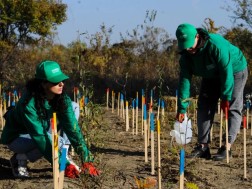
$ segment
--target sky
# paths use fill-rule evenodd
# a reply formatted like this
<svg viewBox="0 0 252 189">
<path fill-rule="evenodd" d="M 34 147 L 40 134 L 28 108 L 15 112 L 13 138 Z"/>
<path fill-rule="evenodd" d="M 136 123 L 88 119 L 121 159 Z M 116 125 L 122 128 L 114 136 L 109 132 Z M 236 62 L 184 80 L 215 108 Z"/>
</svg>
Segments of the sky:
<svg viewBox="0 0 252 189">
<path fill-rule="evenodd" d="M 175 32 L 178 25 L 182 23 L 190 23 L 196 27 L 200 27 L 203 25 L 206 18 L 210 18 L 215 21 L 215 27 L 223 26 L 227 28 L 231 28 L 232 24 L 230 16 L 234 16 L 224 8 L 227 8 L 227 4 L 232 6 L 232 1 L 220 0 L 62 0 L 63 3 L 67 4 L 67 21 L 57 27 L 57 32 L 58 34 L 54 42 L 66 45 L 78 39 L 85 40 L 78 34 L 87 32 L 90 36 L 91 35 L 101 31 L 100 26 L 104 24 L 107 28 L 113 27 L 113 32 L 111 36 L 111 42 L 114 43 L 120 42 L 120 32 L 124 36 L 126 36 L 127 31 L 132 32 L 138 25 L 143 24 L 146 15 L 146 11 L 158 11 L 153 26 L 162 28 L 166 30 L 171 38 L 175 38 Z"/>
</svg>

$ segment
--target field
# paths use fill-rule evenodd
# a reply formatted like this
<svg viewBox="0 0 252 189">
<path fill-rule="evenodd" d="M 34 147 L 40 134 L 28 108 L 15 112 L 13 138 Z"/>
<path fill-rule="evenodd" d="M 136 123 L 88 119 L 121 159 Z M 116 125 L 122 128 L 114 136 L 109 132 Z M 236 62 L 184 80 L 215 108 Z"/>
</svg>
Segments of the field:
<svg viewBox="0 0 252 189">
<path fill-rule="evenodd" d="M 95 125 L 89 133 L 90 143 L 90 148 L 95 157 L 95 163 L 102 172 L 99 177 L 93 178 L 86 175 L 81 175 L 80 178 L 74 179 L 65 178 L 64 183 L 64 188 L 79 189 L 87 188 L 92 189 L 98 188 L 105 189 L 125 189 L 150 188 L 158 188 L 157 163 L 157 156 L 155 155 L 155 174 L 151 176 L 150 146 L 148 149 L 149 158 L 147 163 L 145 163 L 144 148 L 144 138 L 141 132 L 141 119 L 139 119 L 139 131 L 138 135 L 132 135 L 131 122 L 130 127 L 128 132 L 125 131 L 125 122 L 116 112 L 112 113 L 110 109 L 103 108 L 99 118 L 99 125 Z M 218 162 L 212 160 L 198 159 L 185 159 L 185 188 L 192 189 L 235 189 L 237 188 L 248 189 L 252 188 L 251 178 L 252 170 L 252 145 L 250 129 L 247 130 L 247 178 L 244 178 L 243 129 L 242 129 L 232 149 L 233 156 L 228 164 L 224 161 Z M 34 163 L 28 163 L 31 178 L 23 180 L 13 178 L 9 163 L 9 159 L 12 154 L 5 146 L 0 145 L 0 189 L 32 189 L 45 188 L 49 189 L 53 188 L 52 167 L 44 158 Z M 181 147 L 172 140 L 169 133 L 173 126 L 175 114 L 174 112 L 170 113 L 165 112 L 164 120 L 161 125 L 161 162 L 162 188 L 166 188 L 175 189 L 179 188 L 179 151 Z M 211 152 L 212 154 L 216 153 L 219 145 L 219 115 L 216 114 L 212 135 Z M 191 151 L 196 142 L 196 129 L 193 125 L 193 138 L 191 142 L 184 147 L 187 155 Z M 142 183 L 151 180 L 149 184 L 142 187 L 137 186 L 136 180 Z M 155 138 L 155 154 L 157 153 L 157 142 Z M 78 163 L 78 157 L 73 155 L 73 159 Z M 155 137 L 157 136 L 155 131 Z"/>
</svg>

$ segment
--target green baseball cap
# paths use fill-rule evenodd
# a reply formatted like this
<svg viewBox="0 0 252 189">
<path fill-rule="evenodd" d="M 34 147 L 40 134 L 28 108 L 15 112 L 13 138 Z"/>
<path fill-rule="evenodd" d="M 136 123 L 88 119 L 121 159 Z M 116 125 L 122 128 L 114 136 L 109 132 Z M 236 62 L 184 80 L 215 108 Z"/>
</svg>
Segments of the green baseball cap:
<svg viewBox="0 0 252 189">
<path fill-rule="evenodd" d="M 179 25 L 176 31 L 176 35 L 178 42 L 178 46 L 180 50 L 184 50 L 185 49 L 190 48 L 194 45 L 195 41 L 195 39 L 197 32 L 196 28 L 193 25 L 185 23 L 180 25 Z"/>
<path fill-rule="evenodd" d="M 69 78 L 68 76 L 63 73 L 61 69 L 59 64 L 57 62 L 53 61 L 46 60 L 46 61 L 41 62 L 36 68 L 35 78 L 48 81 L 54 83 L 58 83 Z"/>
</svg>

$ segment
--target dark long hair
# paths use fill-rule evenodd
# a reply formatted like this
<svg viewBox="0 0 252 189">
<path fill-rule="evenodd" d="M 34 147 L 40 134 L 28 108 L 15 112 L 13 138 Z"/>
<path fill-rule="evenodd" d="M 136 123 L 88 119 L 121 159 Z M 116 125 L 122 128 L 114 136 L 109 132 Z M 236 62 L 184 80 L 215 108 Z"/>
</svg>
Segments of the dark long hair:
<svg viewBox="0 0 252 189">
<path fill-rule="evenodd" d="M 30 80 L 26 83 L 27 98 L 25 101 L 25 105 L 27 105 L 29 101 L 33 98 L 35 99 L 35 108 L 37 109 L 37 113 L 40 119 L 47 116 L 46 114 L 46 110 L 44 106 L 46 98 L 46 96 L 43 86 L 42 88 L 42 83 L 48 82 L 46 81 L 35 78 Z M 64 99 L 65 94 L 66 95 L 64 91 L 61 93 L 63 94 L 57 95 L 57 93 L 53 99 L 49 101 L 49 103 L 52 107 L 54 111 L 59 112 L 63 111 L 66 107 L 66 103 Z"/>
</svg>

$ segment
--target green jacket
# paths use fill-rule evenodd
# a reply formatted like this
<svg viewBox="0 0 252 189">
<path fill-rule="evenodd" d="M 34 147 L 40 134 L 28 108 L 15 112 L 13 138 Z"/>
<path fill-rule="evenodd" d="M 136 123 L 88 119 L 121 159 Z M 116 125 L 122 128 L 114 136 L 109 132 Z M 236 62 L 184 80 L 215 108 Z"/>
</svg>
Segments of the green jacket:
<svg viewBox="0 0 252 189">
<path fill-rule="evenodd" d="M 6 123 L 1 136 L 1 144 L 10 144 L 13 140 L 17 138 L 22 134 L 30 134 L 31 137 L 37 145 L 37 146 L 40 151 L 48 161 L 52 163 L 52 144 L 51 139 L 49 134 L 48 136 L 48 130 L 50 127 L 50 120 L 53 116 L 54 111 L 47 101 L 45 103 L 46 112 L 47 116 L 39 120 L 35 106 L 35 99 L 32 97 L 28 104 L 24 106 L 24 103 L 28 96 L 26 93 L 25 95 L 21 97 L 14 109 L 10 110 L 6 115 Z M 76 152 L 81 158 L 83 162 L 94 161 L 87 147 L 82 133 L 79 126 L 72 108 L 71 99 L 66 95 L 64 96 L 67 106 L 67 108 L 62 112 L 56 112 L 57 123 L 57 128 L 60 129 L 60 128 L 65 132 L 69 139 Z"/>
<path fill-rule="evenodd" d="M 227 40 L 220 35 L 216 34 L 209 33 L 202 29 L 198 29 L 198 32 L 206 41 L 203 47 L 199 49 L 197 53 L 192 55 L 185 51 L 181 53 L 180 61 L 180 74 L 179 78 L 178 99 L 178 112 L 185 113 L 189 102 L 187 100 L 190 96 L 190 90 L 191 80 L 193 75 L 202 77 L 203 78 L 219 78 L 221 85 L 221 100 L 231 100 L 233 90 L 234 82 L 234 74 L 247 68 L 247 64 L 246 60 L 240 49 L 233 45 Z"/>
</svg>

